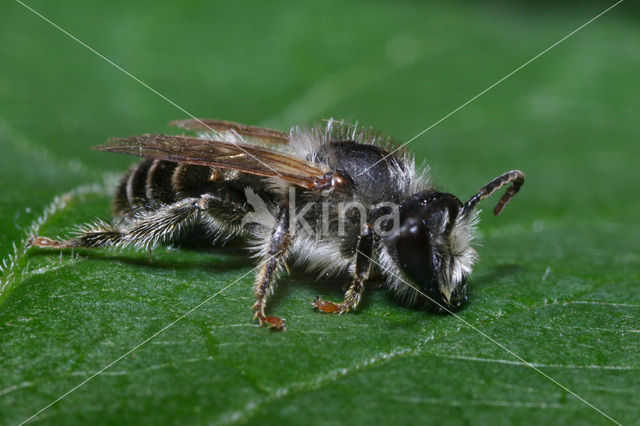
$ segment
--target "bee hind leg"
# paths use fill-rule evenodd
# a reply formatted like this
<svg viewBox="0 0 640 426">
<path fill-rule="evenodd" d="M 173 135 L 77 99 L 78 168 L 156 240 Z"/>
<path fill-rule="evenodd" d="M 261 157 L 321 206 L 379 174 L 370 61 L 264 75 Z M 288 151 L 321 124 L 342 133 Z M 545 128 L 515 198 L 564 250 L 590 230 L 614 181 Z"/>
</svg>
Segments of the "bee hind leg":
<svg viewBox="0 0 640 426">
<path fill-rule="evenodd" d="M 278 317 L 272 316 L 266 316 L 265 312 L 268 296 L 273 293 L 278 276 L 285 266 L 285 262 L 291 243 L 291 236 L 289 230 L 289 207 L 284 204 L 279 207 L 279 210 L 275 225 L 262 253 L 263 258 L 260 272 L 257 276 L 254 288 L 254 292 L 256 301 L 252 308 L 256 310 L 254 318 L 257 319 L 260 325 L 266 325 L 274 330 L 285 331 L 286 329 L 284 321 Z"/>
<path fill-rule="evenodd" d="M 60 249 L 71 248 L 72 246 L 69 241 L 62 241 L 56 240 L 46 237 L 39 236 L 35 236 L 28 239 L 27 244 L 28 247 L 35 247 L 56 249 Z"/>
<path fill-rule="evenodd" d="M 36 236 L 29 239 L 28 244 L 37 247 L 57 249 L 85 247 L 120 247 L 133 246 L 149 250 L 155 245 L 162 242 L 171 242 L 186 228 L 194 224 L 199 218 L 199 213 L 210 209 L 221 202 L 218 198 L 210 194 L 203 194 L 202 196 L 182 199 L 172 204 L 165 205 L 155 210 L 140 213 L 127 222 L 119 225 L 114 225 L 99 221 L 82 227 L 78 235 L 68 240 L 58 241 L 46 237 Z"/>
<path fill-rule="evenodd" d="M 358 239 L 355 256 L 355 264 L 353 280 L 346 291 L 343 302 L 337 303 L 323 300 L 318 296 L 312 303 L 314 309 L 320 312 L 325 313 L 341 314 L 355 309 L 359 303 L 365 290 L 365 281 L 369 278 L 372 265 L 371 259 L 373 252 L 373 230 L 371 224 L 366 223 Z"/>
</svg>

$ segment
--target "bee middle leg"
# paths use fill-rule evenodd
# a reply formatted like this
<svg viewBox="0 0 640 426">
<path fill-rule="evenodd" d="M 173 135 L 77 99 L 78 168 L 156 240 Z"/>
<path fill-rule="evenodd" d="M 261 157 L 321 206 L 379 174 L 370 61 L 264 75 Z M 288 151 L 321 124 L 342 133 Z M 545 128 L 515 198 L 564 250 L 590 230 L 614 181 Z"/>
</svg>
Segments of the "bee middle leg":
<svg viewBox="0 0 640 426">
<path fill-rule="evenodd" d="M 260 325 L 266 324 L 275 330 L 285 331 L 285 323 L 281 318 L 273 316 L 266 316 L 265 312 L 268 296 L 273 293 L 277 278 L 285 264 L 291 243 L 289 215 L 289 206 L 283 203 L 279 208 L 278 215 L 276 219 L 276 223 L 266 244 L 262 253 L 263 260 L 260 272 L 257 276 L 254 288 L 254 292 L 256 301 L 252 308 L 256 310 L 254 318 L 257 319 Z"/>
<path fill-rule="evenodd" d="M 343 302 L 338 304 L 333 302 L 323 300 L 319 297 L 311 303 L 318 312 L 328 313 L 341 314 L 355 309 L 361 300 L 365 287 L 365 281 L 369 278 L 372 265 L 371 258 L 373 254 L 373 230 L 370 223 L 366 223 L 358 239 L 355 256 L 355 265 L 353 279 L 351 284 L 346 291 Z"/>
</svg>

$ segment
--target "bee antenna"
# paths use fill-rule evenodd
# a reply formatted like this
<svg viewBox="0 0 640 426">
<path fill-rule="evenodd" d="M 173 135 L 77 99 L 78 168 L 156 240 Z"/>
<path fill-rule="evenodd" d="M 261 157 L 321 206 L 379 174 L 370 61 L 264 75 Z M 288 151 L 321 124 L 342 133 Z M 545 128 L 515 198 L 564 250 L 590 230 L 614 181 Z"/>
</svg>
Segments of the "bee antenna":
<svg viewBox="0 0 640 426">
<path fill-rule="evenodd" d="M 494 215 L 499 215 L 505 207 L 520 189 L 524 182 L 525 176 L 523 172 L 519 170 L 512 170 L 497 177 L 483 187 L 472 197 L 464 204 L 461 215 L 461 217 L 471 212 L 480 201 L 487 198 L 504 186 L 513 183 L 506 191 L 494 209 Z"/>
</svg>

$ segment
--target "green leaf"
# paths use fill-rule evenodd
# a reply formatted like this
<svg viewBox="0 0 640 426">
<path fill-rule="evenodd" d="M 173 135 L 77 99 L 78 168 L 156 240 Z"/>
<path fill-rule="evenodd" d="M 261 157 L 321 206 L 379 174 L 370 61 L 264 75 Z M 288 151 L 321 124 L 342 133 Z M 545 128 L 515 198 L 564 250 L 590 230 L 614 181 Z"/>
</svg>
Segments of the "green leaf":
<svg viewBox="0 0 640 426">
<path fill-rule="evenodd" d="M 86 250 L 57 252 L 25 248 L 25 239 L 35 233 L 52 237 L 70 232 L 75 224 L 107 217 L 115 177 L 132 159 L 87 150 L 111 136 L 167 131 L 164 123 L 186 115 L 19 5 L 6 4 L 0 22 L 0 255 L 0 423 L 15 424 L 32 417 L 44 423 L 361 424 L 609 423 L 604 414 L 624 424 L 638 423 L 640 382 L 640 235 L 638 186 L 640 33 L 637 8 L 626 1 L 410 143 L 409 148 L 428 161 L 437 186 L 465 198 L 501 172 L 517 167 L 527 173 L 527 184 L 500 217 L 482 214 L 480 260 L 472 277 L 469 304 L 455 316 L 438 316 L 405 308 L 382 289 L 369 290 L 358 312 L 340 316 L 320 315 L 310 308 L 315 295 L 339 301 L 342 282 L 320 282 L 298 273 L 283 279 L 268 309 L 288 320 L 285 334 L 259 329 L 251 319 L 253 264 L 242 249 L 202 251 L 159 247 L 152 256 L 133 251 Z M 193 114 L 284 128 L 333 116 L 359 120 L 405 141 L 417 134 L 609 6 L 603 2 L 535 7 L 528 3 L 442 4 L 355 2 L 180 4 L 167 1 L 99 4 L 66 0 L 54 3 L 34 2 L 31 6 Z"/>
</svg>

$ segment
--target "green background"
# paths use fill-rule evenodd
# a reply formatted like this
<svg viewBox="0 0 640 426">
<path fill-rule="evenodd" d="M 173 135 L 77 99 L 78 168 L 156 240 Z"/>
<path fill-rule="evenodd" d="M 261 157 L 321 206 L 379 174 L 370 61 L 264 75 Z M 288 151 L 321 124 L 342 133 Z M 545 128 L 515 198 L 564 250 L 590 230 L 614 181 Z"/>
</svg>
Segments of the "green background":
<svg viewBox="0 0 640 426">
<path fill-rule="evenodd" d="M 425 422 L 447 424 L 573 423 L 606 424 L 609 420 L 457 319 L 406 309 L 381 289 L 369 292 L 357 313 L 336 317 L 313 313 L 310 303 L 316 295 L 339 300 L 340 282 L 325 283 L 297 274 L 283 280 L 269 311 L 287 319 L 287 334 L 272 334 L 251 322 L 253 265 L 244 251 L 156 249 L 153 261 L 134 251 L 25 252 L 24 239 L 34 231 L 48 236 L 65 235 L 78 223 L 108 216 L 113 178 L 135 160 L 88 150 L 111 136 L 170 131 L 165 123 L 186 115 L 12 0 L 6 0 L 0 11 L 0 257 L 6 264 L 0 276 L 0 423 L 13 424 L 24 420 L 233 281 L 233 285 L 35 418 L 41 424 L 114 423 L 221 424 L 377 424 Z M 527 185 L 498 219 L 489 214 L 497 198 L 483 205 L 480 260 L 471 279 L 470 303 L 458 315 L 618 421 L 629 424 L 639 423 L 640 364 L 639 145 L 640 32 L 638 7 L 628 0 L 408 145 L 430 164 L 436 185 L 465 199 L 491 178 L 515 167 L 527 173 Z M 406 141 L 609 6 L 613 2 L 337 2 L 96 2 L 31 0 L 28 4 L 196 116 L 217 118 L 282 128 L 332 117 L 357 120 Z"/>
</svg>

